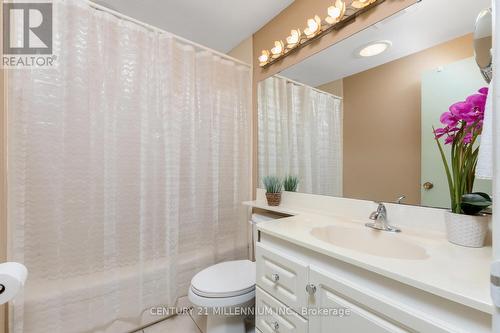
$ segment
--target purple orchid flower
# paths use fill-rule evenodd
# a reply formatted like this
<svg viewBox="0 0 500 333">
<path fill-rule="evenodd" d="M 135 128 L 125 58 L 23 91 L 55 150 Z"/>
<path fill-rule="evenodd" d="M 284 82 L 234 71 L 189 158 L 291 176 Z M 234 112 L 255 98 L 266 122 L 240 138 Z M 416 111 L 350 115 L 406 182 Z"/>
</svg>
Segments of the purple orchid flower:
<svg viewBox="0 0 500 333">
<path fill-rule="evenodd" d="M 464 137 L 463 139 L 463 143 L 466 144 L 470 144 L 472 142 L 473 136 L 472 132 L 468 132 Z"/>
<path fill-rule="evenodd" d="M 449 110 L 441 115 L 440 121 L 445 127 L 436 129 L 434 133 L 437 140 L 438 139 L 446 135 L 445 144 L 451 144 L 454 140 L 456 132 L 460 130 L 463 127 L 466 133 L 461 141 L 465 144 L 470 144 L 472 141 L 474 133 L 481 132 L 482 130 L 484 118 L 484 114 L 488 91 L 488 87 L 480 88 L 477 93 L 467 97 L 465 101 L 457 102 L 450 106 Z"/>
<path fill-rule="evenodd" d="M 454 127 L 458 124 L 459 120 L 459 118 L 455 116 L 452 112 L 446 112 L 441 115 L 440 120 L 442 124 L 447 125 L 447 127 Z"/>
<path fill-rule="evenodd" d="M 453 135 L 449 135 L 445 140 L 445 144 L 449 144 L 453 143 L 453 142 L 455 138 L 455 136 Z"/>
</svg>

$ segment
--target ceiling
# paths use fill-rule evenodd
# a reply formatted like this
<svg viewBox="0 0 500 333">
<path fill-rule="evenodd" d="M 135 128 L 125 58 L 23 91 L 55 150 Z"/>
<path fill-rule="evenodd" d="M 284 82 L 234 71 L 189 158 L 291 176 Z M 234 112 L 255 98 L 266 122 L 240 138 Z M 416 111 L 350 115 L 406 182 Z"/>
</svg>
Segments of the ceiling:
<svg viewBox="0 0 500 333">
<path fill-rule="evenodd" d="M 449 40 L 462 36 L 473 31 L 475 20 L 481 10 L 490 7 L 491 0 L 424 0 L 395 15 L 379 23 L 352 36 L 284 71 L 280 74 L 289 78 L 312 86 L 316 86 L 358 73 L 442 43 Z M 360 48 L 371 41 L 388 40 L 392 42 L 392 48 L 380 55 L 368 58 L 363 58 L 356 55 Z"/>
<path fill-rule="evenodd" d="M 210 0 L 109 0 L 97 0 L 96 3 L 106 6 L 114 10 L 131 17 L 224 53 L 228 52 L 263 26 L 285 8 L 293 2 L 293 0 Z"/>
</svg>

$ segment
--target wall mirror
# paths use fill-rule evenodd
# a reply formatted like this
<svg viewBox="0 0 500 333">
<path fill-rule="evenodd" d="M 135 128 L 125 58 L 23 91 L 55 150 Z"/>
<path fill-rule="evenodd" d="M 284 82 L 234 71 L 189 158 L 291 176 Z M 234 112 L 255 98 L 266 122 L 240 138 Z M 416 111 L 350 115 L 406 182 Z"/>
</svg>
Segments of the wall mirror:
<svg viewBox="0 0 500 333">
<path fill-rule="evenodd" d="M 481 11 L 476 20 L 474 35 L 474 50 L 476 61 L 486 81 L 490 83 L 492 76 L 492 49 L 493 45 L 492 30 L 492 10 L 489 8 Z"/>
<path fill-rule="evenodd" d="M 299 178 L 298 192 L 389 202 L 394 202 L 404 195 L 402 203 L 416 205 L 448 208 L 450 204 L 446 176 L 433 134 L 433 126 L 440 127 L 440 116 L 454 103 L 462 100 L 488 85 L 476 61 L 476 21 L 478 14 L 491 5 L 489 0 L 466 1 L 446 0 L 434 1 L 426 0 L 416 4 L 259 83 L 258 88 L 258 161 L 260 186 L 265 175 L 293 175 Z M 491 194 L 491 182 L 477 179 L 474 188 Z"/>
</svg>

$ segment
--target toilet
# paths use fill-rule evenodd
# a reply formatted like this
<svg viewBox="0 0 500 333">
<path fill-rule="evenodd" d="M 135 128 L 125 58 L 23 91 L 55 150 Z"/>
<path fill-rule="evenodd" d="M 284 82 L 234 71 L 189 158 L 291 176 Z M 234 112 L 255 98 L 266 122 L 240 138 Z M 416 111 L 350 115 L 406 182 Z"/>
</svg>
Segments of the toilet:
<svg viewBox="0 0 500 333">
<path fill-rule="evenodd" d="M 201 271 L 192 278 L 188 294 L 189 299 L 194 306 L 198 307 L 199 313 L 207 315 L 207 333 L 245 333 L 245 324 L 244 320 L 250 313 L 251 307 L 255 302 L 256 267 L 255 262 L 248 260 L 238 260 L 219 263 L 209 267 Z M 253 214 L 250 222 L 252 225 L 252 232 L 250 244 L 252 245 L 252 258 L 254 246 L 256 229 L 255 226 L 258 222 L 280 218 L 270 214 Z"/>
<path fill-rule="evenodd" d="M 189 300 L 195 305 L 199 307 L 202 314 L 207 314 L 207 333 L 246 333 L 244 320 L 248 313 L 248 308 L 254 304 L 255 294 L 255 278 L 256 272 L 255 263 L 248 260 L 240 260 L 224 262 L 208 267 L 193 277 L 189 291 Z"/>
</svg>

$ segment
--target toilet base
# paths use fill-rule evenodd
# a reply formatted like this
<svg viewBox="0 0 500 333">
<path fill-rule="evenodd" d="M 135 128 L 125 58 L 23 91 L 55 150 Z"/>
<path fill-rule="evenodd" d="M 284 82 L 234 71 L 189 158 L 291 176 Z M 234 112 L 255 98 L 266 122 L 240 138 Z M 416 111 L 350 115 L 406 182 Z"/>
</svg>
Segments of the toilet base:
<svg viewBox="0 0 500 333">
<path fill-rule="evenodd" d="M 208 314 L 207 319 L 207 333 L 246 333 L 244 318 L 243 316 L 226 316 L 222 315 Z"/>
</svg>

